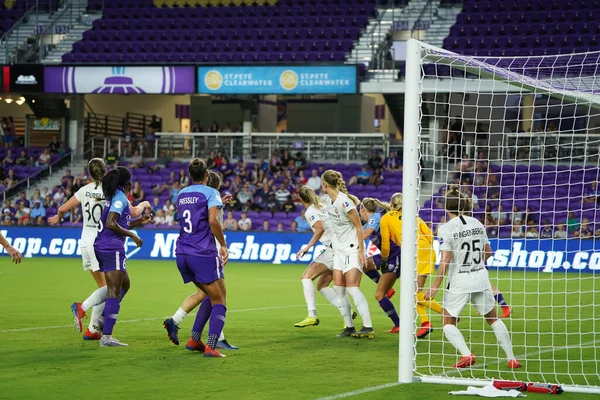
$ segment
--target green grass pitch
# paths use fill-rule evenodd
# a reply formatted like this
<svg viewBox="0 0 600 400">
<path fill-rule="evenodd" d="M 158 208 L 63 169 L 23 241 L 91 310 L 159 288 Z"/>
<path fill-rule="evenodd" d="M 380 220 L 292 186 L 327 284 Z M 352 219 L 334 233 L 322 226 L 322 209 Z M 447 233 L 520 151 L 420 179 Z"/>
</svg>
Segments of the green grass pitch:
<svg viewBox="0 0 600 400">
<path fill-rule="evenodd" d="M 301 329 L 292 326 L 307 315 L 299 279 L 304 266 L 231 263 L 226 268 L 228 295 L 228 311 L 225 332 L 231 342 L 242 347 L 237 351 L 227 351 L 227 359 L 205 359 L 199 354 L 190 353 L 169 343 L 162 325 L 163 317 L 172 315 L 193 288 L 182 284 L 174 262 L 132 260 L 127 264 L 133 287 L 122 305 L 114 335 L 131 347 L 99 349 L 97 342 L 85 342 L 71 325 L 70 303 L 87 297 L 95 286 L 89 273 L 82 272 L 79 259 L 27 259 L 20 265 L 11 264 L 5 256 L 0 261 L 0 396 L 4 399 L 150 398 L 203 399 L 241 398 L 246 399 L 314 399 L 395 382 L 397 378 L 398 336 L 383 333 L 392 326 L 373 298 L 375 284 L 365 279 L 362 286 L 370 305 L 377 337 L 373 340 L 339 339 L 334 336 L 343 328 L 339 313 L 317 293 L 320 326 Z M 506 294 L 515 311 L 515 318 L 507 323 L 512 332 L 517 354 L 539 351 L 538 338 L 545 351 L 532 358 L 530 368 L 559 371 L 558 378 L 563 379 L 569 371 L 592 384 L 600 385 L 596 363 L 600 356 L 595 344 L 600 344 L 600 336 L 590 333 L 581 335 L 577 332 L 600 332 L 593 317 L 600 315 L 593 293 L 599 282 L 595 278 L 564 281 L 565 275 L 543 275 L 544 279 L 521 273 L 521 278 L 512 281 L 513 294 Z M 416 383 L 359 394 L 350 398 L 373 399 L 446 397 L 448 390 L 459 390 L 465 387 Z M 442 331 L 438 328 L 429 338 L 419 342 L 417 350 L 435 352 L 430 363 L 422 357 L 418 358 L 419 369 L 426 371 L 429 363 L 435 373 L 457 359 L 449 344 L 442 345 Z M 468 342 L 482 342 L 482 321 L 472 310 L 467 310 L 469 316 L 460 325 Z M 485 329 L 485 339 L 492 345 L 472 345 L 475 354 L 485 354 L 485 362 L 492 362 L 498 351 L 490 328 Z M 179 336 L 185 342 L 194 319 L 190 315 L 184 322 Z M 582 323 L 564 323 L 569 311 L 582 312 Z M 562 394 L 565 399 L 597 398 L 592 395 Z M 535 374 L 526 375 L 526 362 L 525 369 L 515 377 L 536 379 Z M 540 301 L 539 307 L 523 308 L 525 299 L 530 304 Z M 577 343 L 590 343 L 583 351 L 577 348 Z M 432 322 L 439 328 L 439 317 L 433 314 Z M 508 372 L 503 363 L 492 367 Z M 555 351 L 547 351 L 550 345 L 556 346 Z M 529 394 L 530 399 L 545 396 Z"/>
</svg>

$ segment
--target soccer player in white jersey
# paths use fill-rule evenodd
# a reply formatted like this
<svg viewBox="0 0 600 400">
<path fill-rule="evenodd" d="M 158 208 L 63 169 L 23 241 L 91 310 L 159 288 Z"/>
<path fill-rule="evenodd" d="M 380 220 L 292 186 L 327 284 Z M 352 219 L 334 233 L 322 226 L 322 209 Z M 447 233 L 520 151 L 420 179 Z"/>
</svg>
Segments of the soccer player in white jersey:
<svg viewBox="0 0 600 400">
<path fill-rule="evenodd" d="M 310 264 L 301 276 L 304 295 L 308 308 L 308 316 L 302 321 L 293 326 L 300 328 L 311 326 L 315 326 L 319 324 L 319 320 L 316 309 L 316 299 L 313 281 L 318 277 L 317 289 L 331 304 L 338 308 L 338 303 L 336 293 L 329 285 L 333 279 L 334 252 L 331 237 L 333 228 L 330 223 L 329 217 L 326 211 L 326 203 L 308 186 L 303 186 L 299 191 L 299 196 L 303 204 L 306 208 L 305 217 L 309 224 L 313 232 L 313 236 L 307 245 L 302 248 L 295 256 L 300 260 L 314 246 L 320 241 L 324 248 L 319 254 Z"/>
<path fill-rule="evenodd" d="M 181 324 L 187 315 L 205 300 L 206 294 L 197 287 L 197 291 L 186 298 L 180 307 L 171 318 L 164 320 L 163 325 L 171 342 L 176 345 L 179 345 L 178 333 Z M 219 191 L 221 185 L 221 181 L 219 175 L 213 171 L 209 171 L 206 175 L 205 181 L 202 183 Z M 225 337 L 222 330 L 217 343 L 217 348 L 232 350 L 236 350 L 240 348 L 233 345 L 228 342 Z M 222 198 L 223 205 L 229 203 L 232 198 L 231 194 Z M 218 210 L 218 219 L 223 227 L 223 210 Z M 216 241 L 217 251 L 221 245 Z"/>
<path fill-rule="evenodd" d="M 323 192 L 331 198 L 332 204 L 327 210 L 333 230 L 333 247 L 335 252 L 333 273 L 334 283 L 334 290 L 337 296 L 339 309 L 344 319 L 345 327 L 340 336 L 364 337 L 373 338 L 374 334 L 367 300 L 359 288 L 366 260 L 364 252 L 364 242 L 362 226 L 359 214 L 356 207 L 359 203 L 358 199 L 348 193 L 341 173 L 333 170 L 329 170 L 324 172 L 321 178 Z M 363 327 L 360 331 L 356 331 L 352 319 L 350 305 L 346 293 L 353 298 L 356 307 L 363 321 Z"/>
<path fill-rule="evenodd" d="M 513 369 L 521 367 L 520 362 L 515 358 L 508 329 L 502 320 L 498 318 L 497 312 L 485 260 L 492 256 L 492 252 L 485 228 L 477 219 L 462 214 L 470 214 L 472 207 L 472 201 L 461 193 L 457 185 L 448 188 L 445 200 L 445 207 L 449 221 L 438 228 L 438 232 L 441 254 L 437 277 L 432 286 L 424 295 L 427 300 L 435 298 L 447 272 L 449 274 L 443 301 L 442 325 L 445 336 L 460 353 L 462 358 L 452 368 L 464 368 L 475 364 L 476 359 L 468 347 L 462 334 L 456 326 L 458 318 L 466 305 L 471 302 L 480 314 L 484 315 L 487 322 L 492 328 L 499 343 L 506 355 L 509 368 Z"/>
<path fill-rule="evenodd" d="M 59 208 L 57 215 L 49 218 L 49 223 L 54 226 L 59 224 L 65 214 L 81 204 L 83 211 L 83 226 L 80 244 L 84 271 L 90 271 L 98 287 L 87 299 L 80 303 L 73 303 L 71 307 L 74 315 L 74 323 L 78 332 L 82 332 L 82 320 L 88 310 L 93 307 L 89 325 L 83 336 L 83 340 L 100 340 L 101 335 L 93 325 L 101 318 L 107 295 L 106 281 L 104 275 L 99 269 L 99 264 L 94 253 L 94 242 L 98 232 L 97 228 L 105 203 L 101 182 L 106 173 L 106 165 L 103 159 L 95 158 L 88 163 L 88 169 L 92 182 L 79 189 L 74 196 Z M 144 207 L 151 205 L 147 202 L 142 202 L 136 207 L 131 207 L 131 214 L 134 218 L 142 214 Z"/>
</svg>

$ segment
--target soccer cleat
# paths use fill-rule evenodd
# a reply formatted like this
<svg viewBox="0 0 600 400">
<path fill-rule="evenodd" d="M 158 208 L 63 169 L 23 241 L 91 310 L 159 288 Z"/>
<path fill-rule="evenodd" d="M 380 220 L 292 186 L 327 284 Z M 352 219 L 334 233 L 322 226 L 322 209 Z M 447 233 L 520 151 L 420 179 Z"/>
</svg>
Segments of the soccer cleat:
<svg viewBox="0 0 600 400">
<path fill-rule="evenodd" d="M 398 326 L 394 326 L 391 330 L 386 331 L 387 333 L 398 334 L 400 332 L 400 328 Z"/>
<path fill-rule="evenodd" d="M 356 332 L 351 335 L 354 338 L 366 338 L 373 339 L 374 337 L 374 331 L 372 327 L 365 327 L 363 326 L 361 330 Z"/>
<path fill-rule="evenodd" d="M 83 336 L 83 340 L 90 340 L 92 341 L 101 339 L 101 335 L 99 332 L 95 332 L 95 333 L 90 332 L 89 327 L 85 332 Z"/>
<path fill-rule="evenodd" d="M 163 322 L 163 326 L 167 332 L 169 338 L 173 344 L 178 345 L 179 345 L 179 341 L 178 334 L 179 328 L 172 318 L 168 318 L 170 319 L 167 319 Z"/>
<path fill-rule="evenodd" d="M 350 328 L 346 327 L 345 327 L 341 333 L 336 336 L 339 337 L 349 337 L 356 333 L 356 329 L 353 327 Z"/>
<path fill-rule="evenodd" d="M 111 336 L 103 336 L 100 340 L 99 345 L 101 347 L 127 347 L 128 345 L 119 341 Z"/>
<path fill-rule="evenodd" d="M 103 331 L 103 327 L 104 323 L 103 319 L 99 319 L 95 321 L 92 326 L 96 331 L 101 332 Z"/>
<path fill-rule="evenodd" d="M 218 351 L 217 349 L 212 349 L 208 346 L 206 346 L 204 350 L 204 357 L 209 358 L 225 358 L 226 356 Z"/>
<path fill-rule="evenodd" d="M 509 368 L 514 369 L 521 368 L 522 365 L 521 364 L 517 359 L 513 359 L 513 360 L 508 361 L 508 364 Z"/>
<path fill-rule="evenodd" d="M 386 293 L 386 297 L 389 299 L 390 299 L 394 296 L 396 292 L 395 292 L 394 288 L 392 288 Z"/>
<path fill-rule="evenodd" d="M 218 341 L 217 344 L 217 348 L 225 349 L 228 350 L 237 350 L 240 348 L 237 346 L 235 346 L 231 344 L 225 339 L 221 341 Z"/>
<path fill-rule="evenodd" d="M 456 369 L 469 367 L 475 364 L 476 360 L 475 356 L 472 354 L 469 356 L 464 356 L 451 368 L 456 368 Z"/>
<path fill-rule="evenodd" d="M 202 341 L 195 342 L 192 338 L 190 338 L 186 345 L 186 350 L 191 351 L 195 351 L 204 352 L 206 347 L 203 343 Z"/>
<path fill-rule="evenodd" d="M 418 339 L 422 339 L 426 337 L 427 335 L 433 331 L 433 327 L 430 322 L 426 322 L 422 323 L 421 327 L 417 332 L 416 336 Z"/>
<path fill-rule="evenodd" d="M 502 309 L 502 318 L 509 318 L 510 316 L 512 311 L 510 307 L 508 306 L 503 306 Z"/>
<path fill-rule="evenodd" d="M 86 315 L 81 306 L 81 303 L 75 302 L 76 303 L 72 303 L 71 308 L 74 318 L 74 325 L 77 330 L 80 334 L 83 330 L 82 320 Z"/>
<path fill-rule="evenodd" d="M 319 325 L 320 320 L 316 317 L 312 317 L 308 316 L 304 320 L 300 322 L 295 324 L 294 327 L 301 328 L 311 326 L 315 326 Z"/>
</svg>

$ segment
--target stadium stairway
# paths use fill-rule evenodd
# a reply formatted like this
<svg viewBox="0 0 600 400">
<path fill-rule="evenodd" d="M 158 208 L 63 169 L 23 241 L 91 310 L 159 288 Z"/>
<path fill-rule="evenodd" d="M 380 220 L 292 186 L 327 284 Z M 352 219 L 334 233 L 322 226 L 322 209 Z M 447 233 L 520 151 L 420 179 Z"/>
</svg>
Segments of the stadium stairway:
<svg viewBox="0 0 600 400">
<path fill-rule="evenodd" d="M 85 167 L 86 167 L 88 162 L 85 160 L 76 160 L 71 163 L 61 168 L 55 169 L 52 170 L 52 174 L 32 184 L 29 188 L 25 190 L 28 199 L 33 197 L 34 190 L 38 188 L 41 192 L 44 187 L 46 187 L 51 191 L 53 187 L 61 184 L 61 178 L 65 175 L 65 171 L 70 169 L 72 174 L 76 176 L 80 174 Z M 15 200 L 20 195 L 17 193 L 9 198 Z"/>
<path fill-rule="evenodd" d="M 445 38 L 449 36 L 451 27 L 456 23 L 457 17 L 462 9 L 460 5 L 454 4 L 448 6 L 438 5 L 437 10 L 434 12 L 431 24 L 425 35 L 424 41 L 429 44 L 439 47 L 443 47 L 443 42 Z"/>
<path fill-rule="evenodd" d="M 102 14 L 82 14 L 79 21 L 72 25 L 68 33 L 62 36 L 50 51 L 46 53 L 42 60 L 42 64 L 60 64 L 62 61 L 62 55 L 71 51 L 74 43 L 82 39 L 83 33 L 91 28 L 93 21 L 102 17 Z M 85 10 L 85 6 L 81 9 Z"/>
</svg>

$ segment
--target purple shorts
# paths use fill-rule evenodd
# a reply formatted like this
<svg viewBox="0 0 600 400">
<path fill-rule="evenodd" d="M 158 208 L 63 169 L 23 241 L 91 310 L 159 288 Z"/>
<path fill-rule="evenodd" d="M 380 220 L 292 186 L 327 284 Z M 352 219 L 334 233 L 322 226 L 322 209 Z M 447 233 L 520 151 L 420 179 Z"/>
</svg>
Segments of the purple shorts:
<svg viewBox="0 0 600 400">
<path fill-rule="evenodd" d="M 127 273 L 126 268 L 126 259 L 124 251 L 107 252 L 95 250 L 95 253 L 99 266 L 101 272 L 106 272 L 116 270 L 120 270 Z"/>
<path fill-rule="evenodd" d="M 396 255 L 391 255 L 388 258 L 388 270 L 384 271 L 382 269 L 381 273 L 395 273 L 397 277 L 400 277 L 400 272 L 401 258 L 400 254 Z M 382 259 L 381 254 L 377 254 L 372 257 L 373 261 L 378 269 L 380 269 Z"/>
<path fill-rule="evenodd" d="M 224 278 L 222 262 L 217 256 L 213 257 L 191 256 L 193 255 L 176 254 L 176 260 L 177 266 L 185 284 L 186 283 L 193 282 L 203 284 L 209 284 L 219 279 Z"/>
</svg>

